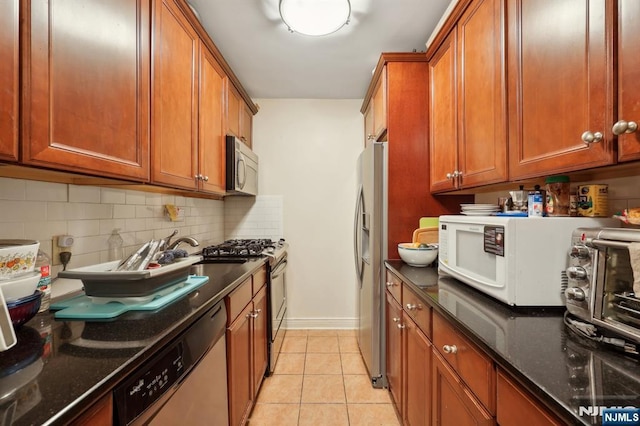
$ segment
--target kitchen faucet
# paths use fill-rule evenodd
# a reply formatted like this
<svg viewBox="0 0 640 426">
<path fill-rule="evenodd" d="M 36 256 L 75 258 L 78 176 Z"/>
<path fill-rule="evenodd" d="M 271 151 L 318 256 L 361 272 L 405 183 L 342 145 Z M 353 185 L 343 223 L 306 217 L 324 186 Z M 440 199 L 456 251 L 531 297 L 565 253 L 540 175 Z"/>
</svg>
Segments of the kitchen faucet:
<svg viewBox="0 0 640 426">
<path fill-rule="evenodd" d="M 172 250 L 177 248 L 179 244 L 185 242 L 189 244 L 193 247 L 195 247 L 199 246 L 199 243 L 195 238 L 191 237 L 181 237 L 171 243 L 167 246 L 167 250 Z"/>
</svg>

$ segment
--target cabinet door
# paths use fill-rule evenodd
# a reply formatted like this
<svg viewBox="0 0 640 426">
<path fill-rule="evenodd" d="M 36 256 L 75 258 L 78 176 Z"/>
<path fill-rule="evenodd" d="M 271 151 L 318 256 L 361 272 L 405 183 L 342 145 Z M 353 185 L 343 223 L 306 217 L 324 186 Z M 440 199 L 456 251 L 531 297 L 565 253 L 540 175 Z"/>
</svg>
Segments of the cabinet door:
<svg viewBox="0 0 640 426">
<path fill-rule="evenodd" d="M 640 124 L 640 57 L 637 53 L 640 48 L 640 3 L 636 0 L 619 0 L 618 29 L 618 120 L 633 121 L 636 125 Z M 632 133 L 624 133 L 618 136 L 618 160 L 623 161 L 640 159 L 640 128 Z"/>
<path fill-rule="evenodd" d="M 603 0 L 539 0 L 533 1 L 507 0 L 508 31 L 507 40 L 509 135 L 509 173 L 511 179 L 541 176 L 610 164 L 614 161 L 611 134 L 608 130 L 613 108 L 610 84 L 612 80 L 612 23 L 614 2 Z M 585 144 L 581 136 L 586 131 L 603 135 L 600 142 Z"/>
<path fill-rule="evenodd" d="M 253 395 L 256 396 L 260 387 L 266 371 L 268 362 L 267 347 L 267 307 L 266 286 L 263 287 L 254 298 L 253 325 L 253 362 L 254 370 Z"/>
<path fill-rule="evenodd" d="M 241 138 L 250 149 L 252 146 L 252 124 L 253 114 L 246 103 L 242 102 L 240 122 L 241 132 Z"/>
<path fill-rule="evenodd" d="M 251 373 L 252 369 L 251 356 L 251 317 L 253 306 L 250 302 L 227 329 L 227 357 L 229 404 L 229 413 L 230 425 L 235 426 L 242 424 L 246 418 L 252 406 L 253 400 Z"/>
<path fill-rule="evenodd" d="M 18 19 L 18 0 L 5 0 L 0 3 L 0 160 L 18 161 L 18 107 L 19 89 L 18 85 L 19 59 L 19 49 L 18 38 L 19 34 Z"/>
<path fill-rule="evenodd" d="M 494 419 L 464 386 L 460 380 L 450 367 L 440 357 L 436 350 L 432 351 L 433 372 L 432 401 L 432 424 L 445 426 L 452 425 L 464 426 L 465 425 L 480 425 L 487 426 L 496 424 Z"/>
<path fill-rule="evenodd" d="M 504 76 L 504 32 L 502 0 L 475 0 L 468 8 L 457 24 L 457 36 L 458 66 L 457 81 L 458 103 L 458 169 L 461 174 L 459 178 L 460 187 L 467 187 L 507 181 L 506 101 L 504 88 L 506 83 Z"/>
<path fill-rule="evenodd" d="M 405 359 L 405 368 L 403 376 L 405 384 L 404 405 L 404 424 L 412 426 L 425 426 L 430 424 L 431 408 L 431 345 L 429 341 L 412 320 L 406 314 L 403 321 L 405 326 L 404 330 L 406 354 Z"/>
<path fill-rule="evenodd" d="M 220 66 L 207 48 L 201 43 L 200 52 L 200 80 L 199 113 L 198 117 L 199 127 L 198 139 L 199 161 L 200 187 L 203 191 L 221 194 L 225 194 L 226 190 L 225 142 L 224 121 L 224 82 L 225 76 Z"/>
<path fill-rule="evenodd" d="M 365 141 L 365 149 L 370 143 L 375 141 L 374 126 L 373 107 L 373 103 L 374 102 L 370 101 L 364 114 Z"/>
<path fill-rule="evenodd" d="M 153 153 L 152 178 L 153 182 L 189 189 L 196 189 L 197 185 L 196 175 L 198 171 L 197 165 L 198 97 L 198 73 L 199 39 L 197 34 L 172 0 L 163 0 L 155 3 L 154 40 L 154 78 L 153 103 L 154 107 L 153 120 Z"/>
<path fill-rule="evenodd" d="M 386 291 L 386 326 L 387 330 L 386 343 L 386 367 L 388 384 L 392 399 L 397 409 L 401 414 L 403 405 L 402 400 L 403 389 L 402 376 L 402 356 L 403 352 L 402 343 L 402 308 L 394 299 L 390 293 Z"/>
<path fill-rule="evenodd" d="M 382 141 L 386 140 L 387 122 L 387 108 L 388 104 L 387 89 L 387 69 L 385 65 L 375 88 L 372 99 L 373 105 L 373 117 L 374 129 L 373 133 L 377 141 Z"/>
<path fill-rule="evenodd" d="M 452 175 L 457 169 L 457 140 L 458 140 L 456 119 L 457 113 L 456 61 L 457 40 L 456 32 L 452 31 L 450 35 L 446 38 L 434 56 L 429 63 L 429 94 L 430 136 L 429 140 L 430 146 L 430 174 L 431 190 L 435 192 L 445 190 L 455 189 L 456 180 Z"/>
<path fill-rule="evenodd" d="M 240 110 L 242 99 L 232 83 L 227 79 L 228 92 L 227 95 L 227 127 L 228 133 L 239 138 L 241 137 L 240 120 Z"/>
<path fill-rule="evenodd" d="M 528 426 L 559 426 L 565 424 L 549 413 L 531 396 L 523 389 L 509 378 L 503 373 L 500 370 L 497 375 L 497 398 L 498 402 L 497 413 L 497 420 L 501 426 L 519 426 L 525 424 Z"/>
<path fill-rule="evenodd" d="M 149 154 L 150 22 L 150 2 L 146 0 L 115 0 L 107 2 L 96 0 L 57 2 L 36 0 L 22 2 L 24 19 L 23 36 L 22 96 L 23 110 L 22 161 L 27 164 L 74 171 L 97 175 L 119 177 L 145 181 L 149 179 Z"/>
</svg>

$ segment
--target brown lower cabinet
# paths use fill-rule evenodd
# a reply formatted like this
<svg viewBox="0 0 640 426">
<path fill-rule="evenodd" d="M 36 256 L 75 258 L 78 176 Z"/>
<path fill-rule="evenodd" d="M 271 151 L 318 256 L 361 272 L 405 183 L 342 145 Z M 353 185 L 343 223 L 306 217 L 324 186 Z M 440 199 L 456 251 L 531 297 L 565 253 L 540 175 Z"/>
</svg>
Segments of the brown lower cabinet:
<svg viewBox="0 0 640 426">
<path fill-rule="evenodd" d="M 71 426 L 111 426 L 113 423 L 113 398 L 111 393 L 110 393 L 94 404 L 79 417 L 70 423 Z"/>
<path fill-rule="evenodd" d="M 433 350 L 433 389 L 432 420 L 434 425 L 492 425 L 496 423 L 491 415 L 474 396 L 454 371 L 452 367 L 441 357 L 437 350 Z"/>
<path fill-rule="evenodd" d="M 261 278 L 265 276 L 264 268 L 247 279 L 225 299 L 228 314 L 227 341 L 229 416 L 230 426 L 246 424 L 267 368 L 267 310 L 266 287 L 265 282 Z"/>
<path fill-rule="evenodd" d="M 434 310 L 407 284 L 391 271 L 387 269 L 386 314 L 386 358 L 387 378 L 391 399 L 404 426 L 441 425 L 485 425 L 518 426 L 523 424 L 540 426 L 565 424 L 548 410 L 545 405 L 523 388 L 506 372 L 496 367 L 492 358 L 464 335 L 443 315 Z"/>
</svg>

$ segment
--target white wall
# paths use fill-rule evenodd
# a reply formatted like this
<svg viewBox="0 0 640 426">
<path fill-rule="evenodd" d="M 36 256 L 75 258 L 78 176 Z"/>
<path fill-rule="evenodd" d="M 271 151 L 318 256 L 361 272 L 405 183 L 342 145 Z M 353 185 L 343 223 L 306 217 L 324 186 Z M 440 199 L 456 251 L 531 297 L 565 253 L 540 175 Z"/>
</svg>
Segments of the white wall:
<svg viewBox="0 0 640 426">
<path fill-rule="evenodd" d="M 360 112 L 361 100 L 256 99 L 261 111 L 254 117 L 253 148 L 260 160 L 259 191 L 260 195 L 281 195 L 283 202 L 283 234 L 290 246 L 287 280 L 288 290 L 288 328 L 356 328 L 356 279 L 354 270 L 352 232 L 356 187 L 355 167 L 357 158 L 363 147 L 364 133 L 362 116 Z"/>
</svg>

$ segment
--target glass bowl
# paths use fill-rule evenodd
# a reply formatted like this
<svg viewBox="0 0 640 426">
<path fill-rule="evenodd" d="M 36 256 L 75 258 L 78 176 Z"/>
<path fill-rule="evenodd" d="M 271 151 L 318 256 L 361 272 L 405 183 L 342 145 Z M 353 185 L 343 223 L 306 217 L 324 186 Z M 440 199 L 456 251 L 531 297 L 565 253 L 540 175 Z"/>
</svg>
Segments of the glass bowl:
<svg viewBox="0 0 640 426">
<path fill-rule="evenodd" d="M 7 306 L 14 329 L 17 329 L 27 322 L 37 314 L 41 305 L 42 293 L 41 291 L 36 290 L 33 294 L 13 301 L 7 302 Z"/>
</svg>

